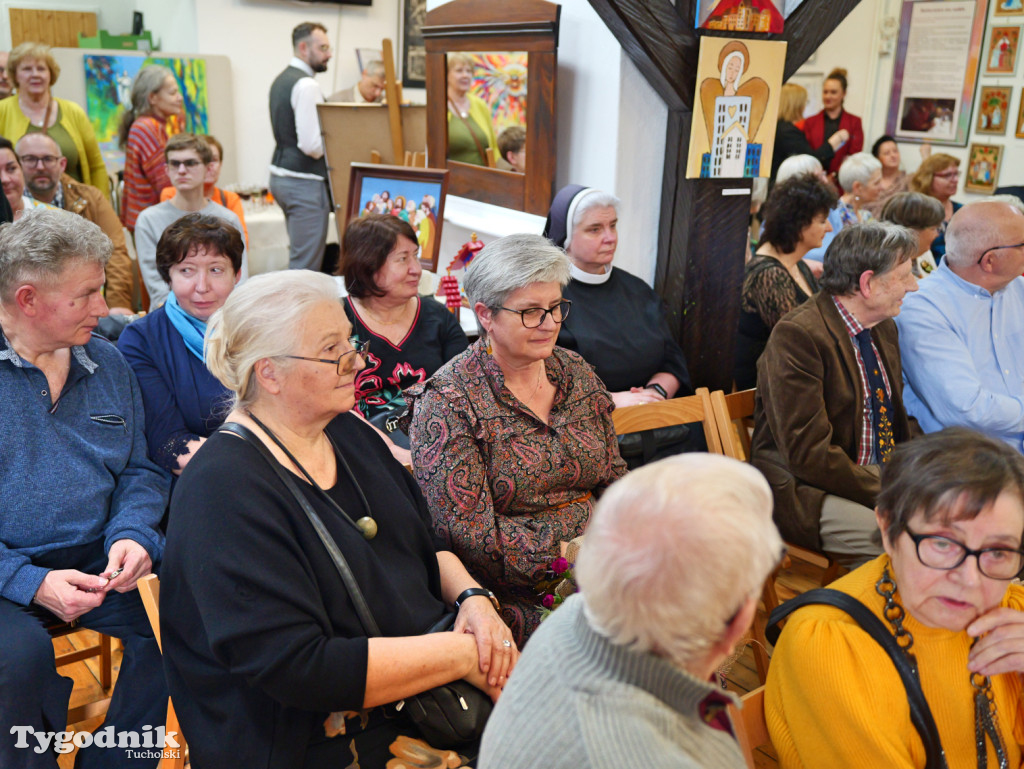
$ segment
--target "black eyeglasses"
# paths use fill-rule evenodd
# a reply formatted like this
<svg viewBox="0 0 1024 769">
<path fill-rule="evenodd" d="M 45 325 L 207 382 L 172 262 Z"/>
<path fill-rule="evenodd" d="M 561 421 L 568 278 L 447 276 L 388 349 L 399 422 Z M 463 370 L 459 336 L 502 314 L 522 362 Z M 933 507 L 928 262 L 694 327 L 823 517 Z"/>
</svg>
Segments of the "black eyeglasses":
<svg viewBox="0 0 1024 769">
<path fill-rule="evenodd" d="M 548 314 L 556 324 L 560 324 L 568 316 L 572 301 L 563 299 L 556 305 L 548 309 L 536 307 L 518 310 L 500 306 L 496 309 L 518 314 L 524 327 L 532 329 L 542 326 Z"/>
<path fill-rule="evenodd" d="M 21 163 L 26 166 L 38 166 L 40 165 L 49 168 L 55 167 L 59 160 L 59 158 L 51 155 L 43 156 L 24 155 L 20 157 Z"/>
<path fill-rule="evenodd" d="M 979 570 L 984 576 L 998 580 L 1013 580 L 1024 567 L 1024 553 L 1020 549 L 996 547 L 974 550 L 955 540 L 943 536 L 915 534 L 908 529 L 906 533 L 915 544 L 917 555 L 920 562 L 927 567 L 940 570 L 952 570 L 960 566 L 968 556 L 975 556 Z"/>
<path fill-rule="evenodd" d="M 203 164 L 202 160 L 192 159 L 186 160 L 168 160 L 166 165 L 173 170 L 177 170 L 181 167 L 192 169 Z"/>
<path fill-rule="evenodd" d="M 281 356 L 289 359 L 293 359 L 334 364 L 337 370 L 337 374 L 341 376 L 346 374 L 354 369 L 356 365 L 356 355 L 360 358 L 364 358 L 368 352 L 370 345 L 370 341 L 360 342 L 354 337 L 348 340 L 353 349 L 341 354 L 337 359 L 325 359 L 291 355 Z"/>
<path fill-rule="evenodd" d="M 976 263 L 980 265 L 980 264 L 986 254 L 992 251 L 1006 249 L 1013 249 L 1020 248 L 1024 247 L 1024 242 L 1021 243 L 1010 245 L 997 246 L 986 249 L 981 255 Z"/>
</svg>

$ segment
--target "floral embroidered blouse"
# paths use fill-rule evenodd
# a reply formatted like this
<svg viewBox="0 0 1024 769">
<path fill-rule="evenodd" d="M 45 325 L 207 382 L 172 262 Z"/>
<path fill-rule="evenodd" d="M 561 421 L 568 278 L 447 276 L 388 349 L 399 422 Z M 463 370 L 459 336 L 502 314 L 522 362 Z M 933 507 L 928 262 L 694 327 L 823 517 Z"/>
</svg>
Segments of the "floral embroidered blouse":
<svg viewBox="0 0 1024 769">
<path fill-rule="evenodd" d="M 560 555 L 560 542 L 571 540 L 584 532 L 594 504 L 593 492 L 598 492 L 626 473 L 626 463 L 621 459 L 611 418 L 614 403 L 589 365 L 578 355 L 558 347 L 545 362 L 547 376 L 557 389 L 548 424 L 541 421 L 505 386 L 502 370 L 479 340 L 426 381 L 404 391 L 412 410 L 410 434 L 415 474 L 429 504 L 435 527 L 479 582 L 494 591 L 502 605 L 502 614 L 521 646 L 540 622 L 541 606 L 533 590 L 553 560 Z"/>
</svg>

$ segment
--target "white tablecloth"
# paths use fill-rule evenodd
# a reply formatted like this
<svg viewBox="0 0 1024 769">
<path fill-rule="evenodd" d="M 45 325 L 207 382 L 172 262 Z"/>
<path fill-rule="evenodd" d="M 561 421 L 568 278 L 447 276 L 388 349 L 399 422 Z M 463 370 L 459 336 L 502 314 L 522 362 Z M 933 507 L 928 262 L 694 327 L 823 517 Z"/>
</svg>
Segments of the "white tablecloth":
<svg viewBox="0 0 1024 769">
<path fill-rule="evenodd" d="M 250 276 L 288 268 L 289 239 L 285 225 L 284 214 L 278 205 L 274 204 L 260 207 L 246 207 L 244 211 L 249 238 L 248 258 Z M 337 228 L 335 216 L 331 213 L 329 219 L 327 243 L 338 243 Z"/>
</svg>

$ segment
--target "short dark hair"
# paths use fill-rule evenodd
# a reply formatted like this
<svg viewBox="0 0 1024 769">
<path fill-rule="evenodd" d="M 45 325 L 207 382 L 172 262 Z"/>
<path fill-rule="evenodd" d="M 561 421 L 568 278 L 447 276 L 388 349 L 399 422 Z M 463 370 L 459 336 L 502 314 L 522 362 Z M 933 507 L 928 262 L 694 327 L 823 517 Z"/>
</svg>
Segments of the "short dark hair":
<svg viewBox="0 0 1024 769">
<path fill-rule="evenodd" d="M 169 138 L 164 149 L 164 153 L 165 161 L 169 156 L 170 152 L 186 150 L 193 150 L 197 153 L 204 164 L 212 162 L 212 154 L 209 146 L 203 137 L 187 133 L 180 133 L 174 135 Z"/>
<path fill-rule="evenodd" d="M 405 219 L 385 214 L 371 214 L 352 221 L 346 228 L 342 243 L 340 263 L 336 274 L 344 276 L 346 290 L 351 295 L 360 299 L 370 296 L 383 296 L 385 292 L 376 284 L 374 277 L 394 248 L 400 236 L 404 236 L 415 244 L 419 243 L 415 231 Z"/>
<path fill-rule="evenodd" d="M 170 268 L 188 257 L 193 250 L 201 246 L 210 251 L 216 251 L 228 258 L 236 275 L 241 270 L 244 246 L 241 234 L 234 226 L 225 220 L 215 216 L 196 213 L 190 213 L 173 222 L 163 232 L 156 247 L 156 266 L 161 277 L 165 282 L 170 283 Z"/>
<path fill-rule="evenodd" d="M 1024 504 L 1024 456 L 1003 442 L 963 427 L 951 427 L 898 445 L 886 463 L 881 466 L 880 482 L 881 488 L 876 504 L 890 543 L 907 529 L 909 520 L 920 511 L 928 522 L 937 517 L 944 522 L 973 519 L 1003 492 L 1011 492 Z"/>
<path fill-rule="evenodd" d="M 888 222 L 870 221 L 865 223 L 844 226 L 828 246 L 823 258 L 823 272 L 818 281 L 820 289 L 835 296 L 845 296 L 859 291 L 861 274 L 869 270 L 878 276 L 887 273 L 898 265 L 917 255 L 918 241 L 917 236 L 905 227 Z"/>
<path fill-rule="evenodd" d="M 297 47 L 299 43 L 305 40 L 311 36 L 315 30 L 320 30 L 326 34 L 327 30 L 325 26 L 318 22 L 302 22 L 293 29 L 292 36 L 293 49 Z"/>
<path fill-rule="evenodd" d="M 14 156 L 17 163 L 21 165 L 20 159 L 18 156 L 13 143 L 4 136 L 0 136 L 0 149 L 9 149 Z"/>
<path fill-rule="evenodd" d="M 812 174 L 802 174 L 787 179 L 775 185 L 769 195 L 761 213 L 764 224 L 762 240 L 769 243 L 784 254 L 795 251 L 803 232 L 813 221 L 816 216 L 826 215 L 836 206 L 838 199 L 836 192 L 828 185 Z"/>
<path fill-rule="evenodd" d="M 916 192 L 902 192 L 896 194 L 885 203 L 880 215 L 880 219 L 917 230 L 921 230 L 931 227 L 937 227 L 943 222 L 945 215 L 942 204 L 936 199 L 928 195 Z"/>
<path fill-rule="evenodd" d="M 879 154 L 881 146 L 885 143 L 889 142 L 896 143 L 896 139 L 891 136 L 886 134 L 877 139 L 872 146 L 871 153 L 876 159 L 879 159 Z"/>
<path fill-rule="evenodd" d="M 506 128 L 497 137 L 498 148 L 502 159 L 507 161 L 507 156 L 509 152 L 519 152 L 525 144 L 526 140 L 526 131 L 520 126 L 514 125 Z"/>
</svg>

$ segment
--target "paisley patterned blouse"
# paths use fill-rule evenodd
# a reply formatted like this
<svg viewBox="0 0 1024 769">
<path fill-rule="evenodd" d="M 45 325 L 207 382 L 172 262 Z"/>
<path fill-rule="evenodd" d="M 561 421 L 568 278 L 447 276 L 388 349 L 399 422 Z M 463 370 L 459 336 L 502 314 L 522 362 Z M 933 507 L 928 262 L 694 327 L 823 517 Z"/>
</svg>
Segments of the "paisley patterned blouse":
<svg viewBox="0 0 1024 769">
<path fill-rule="evenodd" d="M 548 425 L 541 421 L 505 387 L 503 373 L 481 340 L 445 365 L 430 380 L 404 391 L 412 412 L 410 436 L 416 477 L 427 499 L 436 528 L 479 582 L 494 591 L 502 605 L 502 614 L 521 647 L 540 621 L 541 606 L 533 590 L 560 551 L 559 544 L 583 533 L 593 506 L 592 492 L 601 490 L 626 473 L 626 465 L 620 457 L 611 417 L 613 402 L 597 376 L 581 356 L 557 347 L 545 362 L 548 379 L 557 387 Z"/>
</svg>

